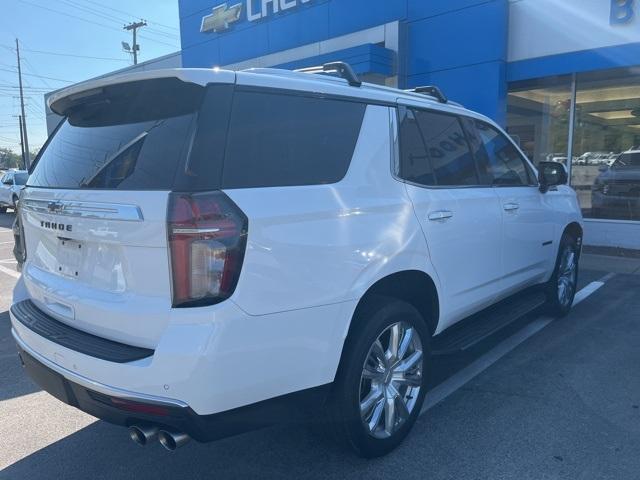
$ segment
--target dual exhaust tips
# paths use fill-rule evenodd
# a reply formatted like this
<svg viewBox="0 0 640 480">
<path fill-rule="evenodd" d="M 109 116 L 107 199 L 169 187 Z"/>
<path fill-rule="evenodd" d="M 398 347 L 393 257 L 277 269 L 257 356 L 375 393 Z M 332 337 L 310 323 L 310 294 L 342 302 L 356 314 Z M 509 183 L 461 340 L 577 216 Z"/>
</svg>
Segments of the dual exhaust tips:
<svg viewBox="0 0 640 480">
<path fill-rule="evenodd" d="M 185 433 L 159 429 L 158 427 L 151 425 L 132 425 L 129 429 L 130 438 L 136 443 L 142 446 L 149 444 L 157 439 L 164 448 L 170 451 L 174 451 L 178 448 L 186 444 L 191 438 Z"/>
</svg>

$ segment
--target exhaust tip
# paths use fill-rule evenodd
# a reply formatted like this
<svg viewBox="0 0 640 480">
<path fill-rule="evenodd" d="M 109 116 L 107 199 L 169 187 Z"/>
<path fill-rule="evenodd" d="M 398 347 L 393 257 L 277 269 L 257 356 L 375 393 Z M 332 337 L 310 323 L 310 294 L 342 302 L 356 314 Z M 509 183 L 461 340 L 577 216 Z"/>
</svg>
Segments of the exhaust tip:
<svg viewBox="0 0 640 480">
<path fill-rule="evenodd" d="M 164 430 L 160 430 L 158 434 L 158 439 L 162 446 L 169 451 L 174 451 L 188 442 L 190 438 L 187 434 L 180 432 L 173 432 Z"/>
<path fill-rule="evenodd" d="M 132 440 L 136 443 L 142 446 L 145 446 L 156 438 L 158 434 L 158 428 L 151 426 L 134 425 L 129 428 L 129 435 Z"/>
</svg>

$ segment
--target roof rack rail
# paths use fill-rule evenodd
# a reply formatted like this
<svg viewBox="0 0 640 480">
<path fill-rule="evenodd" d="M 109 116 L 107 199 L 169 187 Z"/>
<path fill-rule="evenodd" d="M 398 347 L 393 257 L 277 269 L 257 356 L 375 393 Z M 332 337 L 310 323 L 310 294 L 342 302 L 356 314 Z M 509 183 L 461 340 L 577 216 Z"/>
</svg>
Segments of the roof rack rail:
<svg viewBox="0 0 640 480">
<path fill-rule="evenodd" d="M 337 73 L 342 78 L 348 81 L 350 86 L 358 87 L 362 86 L 362 82 L 349 64 L 341 61 L 336 61 L 313 67 L 304 68 L 295 70 L 296 72 L 317 74 L 318 73 Z"/>
<path fill-rule="evenodd" d="M 405 91 L 429 95 L 437 99 L 439 103 L 445 103 L 445 104 L 449 102 L 448 98 L 446 97 L 439 87 L 435 86 L 421 86 L 414 88 Z"/>
</svg>

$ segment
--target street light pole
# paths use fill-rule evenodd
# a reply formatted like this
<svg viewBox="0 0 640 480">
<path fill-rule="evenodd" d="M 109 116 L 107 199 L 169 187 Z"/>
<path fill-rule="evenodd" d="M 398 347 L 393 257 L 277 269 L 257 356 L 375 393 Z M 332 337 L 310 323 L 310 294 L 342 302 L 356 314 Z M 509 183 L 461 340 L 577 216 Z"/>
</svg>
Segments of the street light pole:
<svg viewBox="0 0 640 480">
<path fill-rule="evenodd" d="M 129 24 L 124 26 L 123 29 L 128 31 L 132 31 L 133 37 L 133 42 L 132 49 L 133 53 L 134 65 L 137 65 L 138 62 L 137 55 L 139 49 L 139 45 L 137 43 L 137 29 L 147 25 L 146 21 L 142 20 L 139 22 L 133 22 Z"/>
</svg>

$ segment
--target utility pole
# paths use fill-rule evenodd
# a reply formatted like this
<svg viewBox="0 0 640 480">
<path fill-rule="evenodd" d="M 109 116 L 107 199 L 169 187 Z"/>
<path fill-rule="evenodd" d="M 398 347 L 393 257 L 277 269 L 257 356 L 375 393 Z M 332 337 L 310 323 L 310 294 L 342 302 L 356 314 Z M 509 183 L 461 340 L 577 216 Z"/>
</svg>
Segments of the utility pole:
<svg viewBox="0 0 640 480">
<path fill-rule="evenodd" d="M 27 169 L 29 168 L 30 160 L 30 155 L 28 141 L 26 118 L 25 112 L 23 91 L 21 71 L 21 67 L 19 47 L 19 42 L 16 37 L 16 44 L 17 62 L 19 81 L 19 89 L 21 109 L 21 136 L 23 139 L 23 144 L 22 144 L 24 164 Z"/>
<path fill-rule="evenodd" d="M 23 164 L 24 169 L 27 170 L 28 168 L 26 162 L 25 152 L 24 147 L 24 141 L 23 130 L 22 117 L 20 114 L 18 117 L 19 121 L 20 139 L 21 152 Z"/>
<path fill-rule="evenodd" d="M 132 49 L 134 61 L 134 65 L 137 65 L 137 54 L 139 50 L 139 46 L 137 43 L 137 29 L 147 25 L 146 21 L 142 20 L 138 22 L 133 22 L 129 24 L 124 26 L 123 29 L 128 31 L 132 31 L 133 37 L 133 42 Z"/>
</svg>

